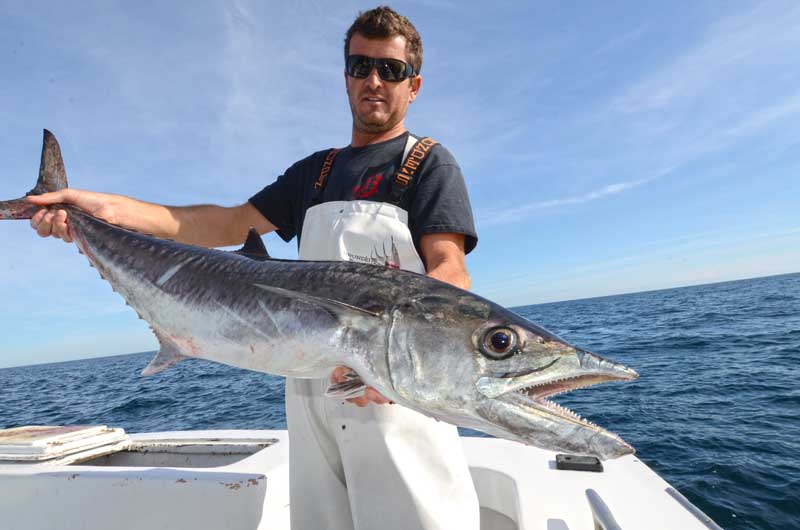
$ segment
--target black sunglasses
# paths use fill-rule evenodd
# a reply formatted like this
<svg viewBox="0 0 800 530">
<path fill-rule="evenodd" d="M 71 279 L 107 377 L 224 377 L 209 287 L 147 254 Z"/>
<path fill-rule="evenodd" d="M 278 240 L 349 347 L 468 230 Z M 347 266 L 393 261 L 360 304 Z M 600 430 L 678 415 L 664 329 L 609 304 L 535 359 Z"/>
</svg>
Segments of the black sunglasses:
<svg viewBox="0 0 800 530">
<path fill-rule="evenodd" d="M 412 66 L 400 60 L 388 58 L 376 58 L 360 55 L 349 55 L 346 60 L 346 74 L 352 77 L 362 79 L 367 78 L 371 72 L 373 68 L 376 68 L 379 76 L 382 80 L 392 82 L 399 82 L 416 75 Z"/>
</svg>

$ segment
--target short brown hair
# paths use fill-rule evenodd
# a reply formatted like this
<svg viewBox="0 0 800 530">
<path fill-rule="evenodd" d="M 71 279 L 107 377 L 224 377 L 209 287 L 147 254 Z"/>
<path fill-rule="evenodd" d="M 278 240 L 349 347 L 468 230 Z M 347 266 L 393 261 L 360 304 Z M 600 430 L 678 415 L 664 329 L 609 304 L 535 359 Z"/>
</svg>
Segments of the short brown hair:
<svg viewBox="0 0 800 530">
<path fill-rule="evenodd" d="M 387 6 L 380 6 L 373 9 L 360 13 L 346 33 L 344 52 L 346 60 L 349 53 L 349 47 L 352 36 L 357 33 L 368 39 L 384 39 L 400 36 L 406 38 L 406 59 L 413 69 L 415 74 L 419 74 L 421 70 L 423 53 L 421 37 L 412 23 L 405 17 L 399 14 Z"/>
</svg>

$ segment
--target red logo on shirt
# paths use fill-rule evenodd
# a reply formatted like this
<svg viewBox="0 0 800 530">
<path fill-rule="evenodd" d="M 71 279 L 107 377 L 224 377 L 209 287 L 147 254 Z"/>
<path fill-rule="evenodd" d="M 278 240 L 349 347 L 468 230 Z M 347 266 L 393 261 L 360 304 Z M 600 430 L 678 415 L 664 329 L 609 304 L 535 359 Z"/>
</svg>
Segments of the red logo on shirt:
<svg viewBox="0 0 800 530">
<path fill-rule="evenodd" d="M 378 190 L 379 186 L 383 179 L 382 175 L 378 173 L 370 176 L 360 185 L 353 187 L 353 197 L 356 199 L 366 199 L 376 194 Z"/>
</svg>

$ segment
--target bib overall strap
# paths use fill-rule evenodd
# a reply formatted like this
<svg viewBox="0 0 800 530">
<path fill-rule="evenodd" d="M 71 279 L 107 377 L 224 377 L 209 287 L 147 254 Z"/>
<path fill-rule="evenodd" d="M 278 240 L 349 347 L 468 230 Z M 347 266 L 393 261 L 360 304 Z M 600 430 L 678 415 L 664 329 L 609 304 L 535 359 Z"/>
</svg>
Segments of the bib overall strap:
<svg viewBox="0 0 800 530">
<path fill-rule="evenodd" d="M 326 155 L 318 177 L 313 186 L 311 205 L 313 206 L 319 204 L 321 201 L 322 193 L 327 182 L 327 178 L 331 172 L 334 160 L 340 149 L 336 148 L 330 148 Z"/>
<path fill-rule="evenodd" d="M 331 171 L 334 160 L 339 151 L 339 148 L 331 148 L 326 155 L 318 178 L 314 184 L 314 189 L 318 191 L 323 189 L 327 178 Z"/>
<path fill-rule="evenodd" d="M 407 143 L 404 155 L 403 163 L 399 171 L 395 173 L 392 189 L 394 204 L 399 205 L 406 190 L 410 188 L 417 171 L 430 151 L 438 142 L 429 137 L 423 137 L 412 144 L 414 137 L 409 136 L 409 143 Z"/>
</svg>

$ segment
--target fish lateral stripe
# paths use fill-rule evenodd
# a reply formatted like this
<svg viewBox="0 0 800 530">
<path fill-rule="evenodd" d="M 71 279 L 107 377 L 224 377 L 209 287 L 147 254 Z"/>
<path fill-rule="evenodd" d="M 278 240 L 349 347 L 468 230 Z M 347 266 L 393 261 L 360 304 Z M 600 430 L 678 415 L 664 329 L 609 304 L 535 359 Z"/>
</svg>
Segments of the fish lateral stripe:
<svg viewBox="0 0 800 530">
<path fill-rule="evenodd" d="M 363 316 L 367 316 L 380 319 L 381 315 L 371 311 L 357 307 L 335 300 L 313 296 L 300 292 L 269 285 L 255 284 L 257 288 L 288 298 L 300 300 L 314 305 L 332 310 L 335 314 L 348 313 L 354 313 Z"/>
</svg>

